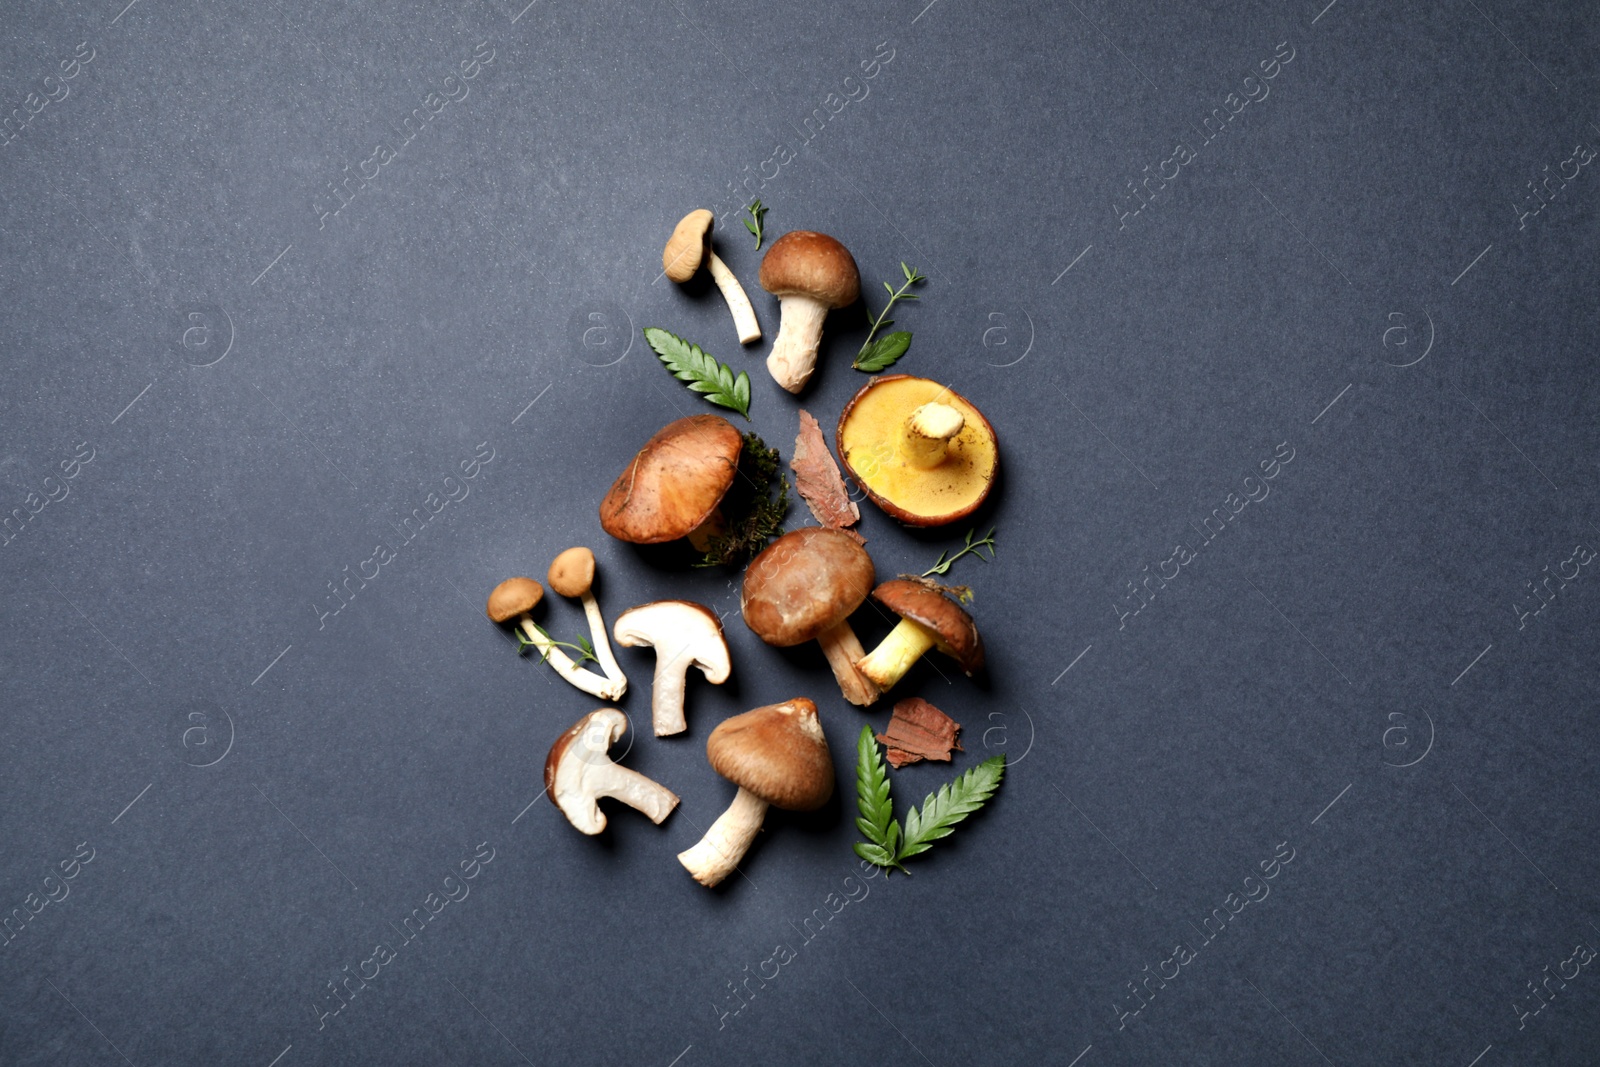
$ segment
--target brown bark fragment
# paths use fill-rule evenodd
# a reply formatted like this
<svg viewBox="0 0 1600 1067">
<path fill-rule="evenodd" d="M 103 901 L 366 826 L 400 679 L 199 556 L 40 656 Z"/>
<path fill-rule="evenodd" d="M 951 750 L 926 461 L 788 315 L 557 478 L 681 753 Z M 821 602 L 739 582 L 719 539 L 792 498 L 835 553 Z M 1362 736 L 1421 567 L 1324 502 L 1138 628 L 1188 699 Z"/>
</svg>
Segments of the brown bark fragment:
<svg viewBox="0 0 1600 1067">
<path fill-rule="evenodd" d="M 877 734 L 877 739 L 886 745 L 886 758 L 895 769 L 924 759 L 949 762 L 953 751 L 964 751 L 957 738 L 961 725 L 930 703 L 914 696 L 896 703 L 885 733 Z"/>
<path fill-rule="evenodd" d="M 824 439 L 818 421 L 803 408 L 799 413 L 799 429 L 790 465 L 795 475 L 795 487 L 818 522 L 824 526 L 843 529 L 860 521 L 858 505 L 851 501 L 840 471 Z"/>
</svg>

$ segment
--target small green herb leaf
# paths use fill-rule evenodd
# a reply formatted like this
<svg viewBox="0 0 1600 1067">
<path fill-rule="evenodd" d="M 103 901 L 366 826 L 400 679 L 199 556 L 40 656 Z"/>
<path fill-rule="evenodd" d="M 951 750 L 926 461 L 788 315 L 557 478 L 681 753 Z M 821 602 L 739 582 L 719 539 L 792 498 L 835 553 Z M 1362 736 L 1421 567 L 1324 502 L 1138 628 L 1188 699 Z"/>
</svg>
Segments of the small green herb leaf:
<svg viewBox="0 0 1600 1067">
<path fill-rule="evenodd" d="M 854 363 L 854 368 L 868 372 L 875 372 L 883 370 L 895 363 L 909 348 L 913 335 L 905 330 L 883 335 L 864 349 Z"/>
<path fill-rule="evenodd" d="M 906 815 L 903 844 L 898 849 L 896 860 L 901 861 L 926 851 L 936 841 L 948 836 L 958 824 L 983 805 L 993 794 L 1003 779 L 1005 768 L 1005 756 L 994 756 L 974 767 L 926 798 L 921 809 L 913 809 Z"/>
<path fill-rule="evenodd" d="M 701 394 L 711 403 L 739 413 L 749 420 L 750 388 L 749 376 L 742 371 L 735 376 L 731 369 L 695 345 L 663 329 L 647 326 L 643 331 L 646 341 L 656 353 L 662 363 L 676 378 L 687 383 L 690 390 Z"/>
<path fill-rule="evenodd" d="M 972 528 L 966 535 L 965 547 L 947 558 L 948 553 L 942 553 L 934 566 L 923 572 L 922 577 L 947 574 L 955 561 L 970 553 L 987 562 L 992 561 L 996 555 L 995 527 L 991 529 L 984 537 L 975 542 L 976 528 Z M 989 550 L 988 555 L 984 555 L 982 551 L 986 546 Z"/>
<path fill-rule="evenodd" d="M 759 250 L 763 241 L 764 218 L 769 209 L 763 206 L 758 198 L 750 205 L 743 210 L 751 216 L 740 220 L 756 239 L 756 250 Z"/>
</svg>

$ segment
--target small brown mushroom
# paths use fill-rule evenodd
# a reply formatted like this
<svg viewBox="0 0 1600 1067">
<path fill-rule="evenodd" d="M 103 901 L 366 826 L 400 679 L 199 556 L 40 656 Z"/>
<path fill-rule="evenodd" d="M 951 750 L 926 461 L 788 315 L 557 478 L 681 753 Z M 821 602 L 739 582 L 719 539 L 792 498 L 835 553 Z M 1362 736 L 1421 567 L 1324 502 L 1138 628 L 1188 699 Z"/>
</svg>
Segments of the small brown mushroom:
<svg viewBox="0 0 1600 1067">
<path fill-rule="evenodd" d="M 543 771 L 547 794 L 579 831 L 591 835 L 600 833 L 608 822 L 597 801 L 608 796 L 634 808 L 659 825 L 679 803 L 679 797 L 652 779 L 612 762 L 607 750 L 627 730 L 627 717 L 616 708 L 600 708 L 579 720 L 559 738 L 551 748 Z"/>
<path fill-rule="evenodd" d="M 714 216 L 708 209 L 698 209 L 689 213 L 677 224 L 663 252 L 663 265 L 666 276 L 675 283 L 687 282 L 705 264 L 729 307 L 741 344 L 748 344 L 761 339 L 762 333 L 751 303 L 737 278 L 712 248 L 710 236 L 714 225 Z"/>
<path fill-rule="evenodd" d="M 601 699 L 615 700 L 622 692 L 610 678 L 598 676 L 581 668 L 544 633 L 531 618 L 531 611 L 543 600 L 543 587 L 533 579 L 521 576 L 504 580 L 491 592 L 486 605 L 486 614 L 495 624 L 513 622 L 559 674 L 575 687 Z"/>
<path fill-rule="evenodd" d="M 551 565 L 547 575 L 551 588 L 560 595 L 569 598 L 581 598 L 589 625 L 596 658 L 605 674 L 614 684 L 615 693 L 605 699 L 618 699 L 626 692 L 627 680 L 614 656 L 608 639 L 606 625 L 592 590 L 595 572 L 595 560 L 591 550 L 581 546 L 568 549 L 558 555 Z"/>
<path fill-rule="evenodd" d="M 742 614 L 749 628 L 771 646 L 788 647 L 817 639 L 848 702 L 865 707 L 878 699 L 879 691 L 854 665 L 865 653 L 847 619 L 864 601 L 876 578 L 872 561 L 855 537 L 845 531 L 822 527 L 807 527 L 784 534 L 760 553 L 745 571 L 741 597 Z"/>
<path fill-rule="evenodd" d="M 732 873 L 750 847 L 770 804 L 788 810 L 809 811 L 823 806 L 833 794 L 834 774 L 830 752 L 813 701 L 802 697 L 755 709 L 728 719 L 715 728 L 707 740 L 707 756 L 716 772 L 740 787 L 733 801 L 696 844 L 677 857 L 701 885 L 715 886 Z"/>
<path fill-rule="evenodd" d="M 935 648 L 956 660 L 963 672 L 969 676 L 982 667 L 985 659 L 983 644 L 975 623 L 967 612 L 932 583 L 903 578 L 886 581 L 872 592 L 873 599 L 901 616 L 901 621 L 872 652 L 857 662 L 857 666 L 866 677 L 886 691 L 899 681 L 916 661 L 929 650 Z"/>
<path fill-rule="evenodd" d="M 719 505 L 735 480 L 744 438 L 728 420 L 709 414 L 686 417 L 668 424 L 649 439 L 618 477 L 599 507 L 600 526 L 613 537 L 636 544 L 658 544 L 687 537 L 697 550 L 706 551 L 710 539 L 725 526 Z"/>
<path fill-rule="evenodd" d="M 999 462 L 996 433 L 974 404 L 939 382 L 899 374 L 875 377 L 848 402 L 840 416 L 836 436 L 840 460 L 853 479 L 880 508 L 899 521 L 914 526 L 943 526 L 968 516 L 983 503 L 995 481 Z"/>
<path fill-rule="evenodd" d="M 623 647 L 647 646 L 655 648 L 656 662 L 652 691 L 653 729 L 657 737 L 682 733 L 687 727 L 684 706 L 688 670 L 696 666 L 711 684 L 722 684 L 730 676 L 731 664 L 720 621 L 714 613 L 699 604 L 680 600 L 656 601 L 631 608 L 617 617 L 614 636 Z"/>
<path fill-rule="evenodd" d="M 784 389 L 796 394 L 803 388 L 814 371 L 824 321 L 830 310 L 850 305 L 859 298 L 859 270 L 850 252 L 836 238 L 810 231 L 792 231 L 775 241 L 764 257 L 759 276 L 762 287 L 780 299 L 780 328 L 767 362 L 771 375 Z"/>
</svg>

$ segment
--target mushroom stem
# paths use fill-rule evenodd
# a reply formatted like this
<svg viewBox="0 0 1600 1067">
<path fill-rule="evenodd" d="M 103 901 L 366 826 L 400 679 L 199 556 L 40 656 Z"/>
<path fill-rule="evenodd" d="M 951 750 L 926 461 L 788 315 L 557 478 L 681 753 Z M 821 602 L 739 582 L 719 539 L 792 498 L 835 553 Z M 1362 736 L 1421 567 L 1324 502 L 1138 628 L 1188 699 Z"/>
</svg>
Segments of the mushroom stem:
<svg viewBox="0 0 1600 1067">
<path fill-rule="evenodd" d="M 780 328 L 767 362 L 772 377 L 788 392 L 797 393 L 803 388 L 814 370 L 822 330 L 829 308 L 824 302 L 802 294 L 793 294 L 780 297 Z"/>
<path fill-rule="evenodd" d="M 749 298 L 735 275 L 720 257 L 712 251 L 709 256 L 708 265 L 711 276 L 721 292 L 731 312 L 741 345 L 761 340 L 762 332 Z"/>
<path fill-rule="evenodd" d="M 615 798 L 645 815 L 659 826 L 679 803 L 679 797 L 656 781 L 631 769 L 608 763 L 605 767 L 591 774 L 588 781 L 594 796 Z"/>
<path fill-rule="evenodd" d="M 945 462 L 949 441 L 964 429 L 965 419 L 961 412 L 955 408 L 935 401 L 924 404 L 912 411 L 906 420 L 901 445 L 902 454 L 910 465 L 924 470 L 936 467 Z"/>
<path fill-rule="evenodd" d="M 817 638 L 846 700 L 855 705 L 864 707 L 873 704 L 881 695 L 878 687 L 858 667 L 858 662 L 865 658 L 866 652 L 846 620 L 821 633 Z"/>
<path fill-rule="evenodd" d="M 696 844 L 678 855 L 678 860 L 700 884 L 710 888 L 717 885 L 736 869 L 760 829 L 769 804 L 754 793 L 741 787 L 730 805 Z"/>
<path fill-rule="evenodd" d="M 935 636 L 931 631 L 909 618 L 903 618 L 871 653 L 858 660 L 855 665 L 870 681 L 886 691 L 903 677 L 914 663 L 936 645 Z"/>
<path fill-rule="evenodd" d="M 689 660 L 676 656 L 666 655 L 658 648 L 652 688 L 652 709 L 653 731 L 657 737 L 669 736 L 684 732 L 687 728 L 685 712 L 685 698 Z"/>
<path fill-rule="evenodd" d="M 591 631 L 593 646 L 599 663 L 607 678 L 619 687 L 616 697 L 606 699 L 616 699 L 626 691 L 626 679 L 614 655 L 608 639 L 608 631 L 597 601 L 592 591 L 585 591 L 581 598 Z"/>
<path fill-rule="evenodd" d="M 583 691 L 604 700 L 616 700 L 625 692 L 626 686 L 625 680 L 619 683 L 608 677 L 601 677 L 581 668 L 547 636 L 537 626 L 525 612 L 516 622 L 530 642 L 539 649 L 554 670 L 571 684 Z"/>
<path fill-rule="evenodd" d="M 720 506 L 713 509 L 707 518 L 685 536 L 695 551 L 705 553 L 710 551 L 712 538 L 727 534 L 728 525 Z"/>
</svg>

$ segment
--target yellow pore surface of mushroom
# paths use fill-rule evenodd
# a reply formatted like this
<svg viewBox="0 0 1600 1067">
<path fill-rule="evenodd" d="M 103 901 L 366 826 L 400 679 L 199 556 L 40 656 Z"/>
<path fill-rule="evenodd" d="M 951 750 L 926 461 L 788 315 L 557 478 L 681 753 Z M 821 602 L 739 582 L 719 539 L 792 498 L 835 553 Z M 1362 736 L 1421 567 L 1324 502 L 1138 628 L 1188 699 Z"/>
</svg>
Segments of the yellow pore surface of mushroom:
<svg viewBox="0 0 1600 1067">
<path fill-rule="evenodd" d="M 942 525 L 968 515 L 986 497 L 998 467 L 998 448 L 992 428 L 969 401 L 935 381 L 908 376 L 888 376 L 874 382 L 853 400 L 841 419 L 837 439 L 842 462 L 875 502 L 897 519 L 915 525 Z M 918 409 L 933 402 L 960 413 L 964 425 L 946 442 L 943 459 L 927 466 L 927 442 L 909 429 L 909 421 Z"/>
</svg>

